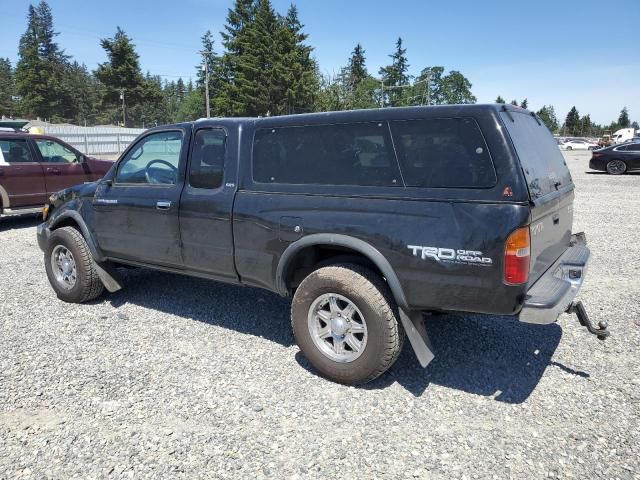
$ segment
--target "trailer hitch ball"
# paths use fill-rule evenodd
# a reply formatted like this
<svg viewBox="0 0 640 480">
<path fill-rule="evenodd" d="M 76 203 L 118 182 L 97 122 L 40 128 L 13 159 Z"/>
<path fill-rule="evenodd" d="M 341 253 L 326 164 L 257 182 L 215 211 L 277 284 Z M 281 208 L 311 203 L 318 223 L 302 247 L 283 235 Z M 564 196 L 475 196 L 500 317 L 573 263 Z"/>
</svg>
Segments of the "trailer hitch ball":
<svg viewBox="0 0 640 480">
<path fill-rule="evenodd" d="M 605 340 L 610 334 L 608 327 L 609 326 L 608 321 L 604 320 L 599 321 L 597 330 L 593 325 L 590 320 L 582 302 L 578 301 L 579 302 L 573 302 L 567 309 L 567 313 L 576 315 L 580 324 L 586 328 L 591 333 L 597 336 L 598 340 Z"/>
</svg>

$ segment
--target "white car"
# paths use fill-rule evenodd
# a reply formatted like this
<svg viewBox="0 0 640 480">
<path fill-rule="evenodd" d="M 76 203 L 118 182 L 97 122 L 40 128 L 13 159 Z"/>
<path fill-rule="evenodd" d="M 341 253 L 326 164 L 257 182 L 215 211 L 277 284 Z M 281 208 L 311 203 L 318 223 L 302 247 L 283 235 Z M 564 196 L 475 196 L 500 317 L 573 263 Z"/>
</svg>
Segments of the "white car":
<svg viewBox="0 0 640 480">
<path fill-rule="evenodd" d="M 573 139 L 564 142 L 560 146 L 561 149 L 568 150 L 594 150 L 599 148 L 598 144 L 590 141 L 578 139 Z"/>
</svg>

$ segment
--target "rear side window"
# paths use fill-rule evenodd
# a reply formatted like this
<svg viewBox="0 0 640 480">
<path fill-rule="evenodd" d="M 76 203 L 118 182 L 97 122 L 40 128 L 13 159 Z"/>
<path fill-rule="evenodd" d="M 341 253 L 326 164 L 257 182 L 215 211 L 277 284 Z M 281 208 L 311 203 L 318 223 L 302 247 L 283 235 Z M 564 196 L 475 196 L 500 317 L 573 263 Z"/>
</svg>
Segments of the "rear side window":
<svg viewBox="0 0 640 480">
<path fill-rule="evenodd" d="M 541 121 L 537 121 L 530 113 L 510 111 L 508 112 L 501 112 L 501 116 L 516 150 L 527 181 L 531 198 L 533 200 L 554 192 L 559 188 L 572 184 L 572 179 L 568 168 L 554 138 L 546 127 Z"/>
<path fill-rule="evenodd" d="M 197 131 L 191 156 L 189 172 L 189 183 L 193 188 L 212 189 L 216 189 L 222 185 L 223 177 L 223 170 L 225 154 L 225 142 L 226 138 L 224 130 L 218 129 L 204 129 Z"/>
<path fill-rule="evenodd" d="M 33 161 L 26 139 L 5 139 L 0 141 L 0 149 L 5 162 L 10 163 L 28 163 Z"/>
<path fill-rule="evenodd" d="M 391 127 L 405 183 L 407 187 L 447 188 L 492 188 L 496 182 L 496 173 L 483 136 L 476 122 L 469 118 L 447 118 L 398 121 L 391 122 Z"/>
<path fill-rule="evenodd" d="M 253 177 L 256 182 L 265 183 L 328 185 L 374 186 L 402 186 L 402 181 L 394 155 L 388 130 L 384 122 L 324 125 L 258 129 L 255 134 L 253 152 Z"/>
</svg>

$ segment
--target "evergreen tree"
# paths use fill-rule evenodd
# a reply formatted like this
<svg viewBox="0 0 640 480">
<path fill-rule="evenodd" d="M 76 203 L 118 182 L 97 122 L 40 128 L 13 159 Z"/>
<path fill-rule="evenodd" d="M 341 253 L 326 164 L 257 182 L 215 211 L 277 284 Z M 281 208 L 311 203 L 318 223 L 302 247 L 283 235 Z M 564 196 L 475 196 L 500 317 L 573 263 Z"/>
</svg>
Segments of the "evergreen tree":
<svg viewBox="0 0 640 480">
<path fill-rule="evenodd" d="M 520 107 L 524 109 L 527 109 L 528 107 L 528 101 L 526 98 L 520 103 Z"/>
<path fill-rule="evenodd" d="M 635 130 L 639 130 L 640 128 L 640 127 L 637 121 L 634 121 L 631 123 L 631 127 L 635 129 Z"/>
<path fill-rule="evenodd" d="M 578 111 L 574 105 L 567 115 L 565 120 L 563 129 L 565 135 L 569 136 L 573 136 L 578 135 L 580 128 L 580 116 Z"/>
<path fill-rule="evenodd" d="M 103 39 L 99 42 L 107 54 L 108 61 L 99 65 L 94 74 L 104 86 L 102 103 L 106 110 L 106 121 L 119 122 L 122 117 L 121 104 L 121 94 L 124 94 L 126 108 L 131 109 L 140 104 L 144 99 L 146 91 L 145 79 L 140 71 L 139 57 L 131 40 L 122 29 L 118 28 L 113 38 Z M 129 115 L 127 114 L 125 124 L 129 124 Z"/>
<path fill-rule="evenodd" d="M 245 110 L 244 99 L 239 98 L 240 92 L 237 83 L 243 57 L 247 46 L 251 47 L 246 40 L 248 27 L 254 22 L 256 8 L 255 0 L 235 0 L 234 7 L 228 10 L 226 22 L 224 29 L 221 33 L 222 41 L 225 51 L 221 60 L 223 84 L 221 89 L 215 93 L 215 101 L 216 108 L 223 116 L 241 116 Z"/>
<path fill-rule="evenodd" d="M 590 136 L 592 133 L 592 129 L 593 125 L 589 114 L 587 114 L 580 119 L 579 129 L 580 133 L 580 135 L 585 136 Z"/>
<path fill-rule="evenodd" d="M 410 79 L 408 73 L 409 66 L 405 47 L 403 49 L 402 38 L 397 39 L 395 52 L 389 56 L 392 60 L 392 64 L 380 69 L 381 78 L 385 88 L 385 105 L 387 102 L 392 106 L 399 106 L 404 104 L 407 99 L 406 91 L 403 87 L 408 85 Z"/>
<path fill-rule="evenodd" d="M 518 102 L 516 102 L 518 101 L 514 99 L 513 101 L 512 99 L 511 103 L 510 101 L 511 105 L 515 106 L 519 106 Z"/>
<path fill-rule="evenodd" d="M 495 103 L 500 104 L 504 104 L 506 103 L 504 99 L 500 96 L 499 96 L 495 99 Z"/>
<path fill-rule="evenodd" d="M 311 57 L 312 48 L 306 42 L 308 35 L 302 31 L 304 27 L 299 19 L 297 8 L 292 4 L 285 16 L 279 18 L 274 39 L 272 90 L 271 99 L 271 114 L 294 113 L 299 113 L 312 111 L 319 86 L 316 61 Z"/>
<path fill-rule="evenodd" d="M 354 88 L 361 82 L 366 79 L 369 75 L 366 68 L 366 62 L 365 51 L 359 42 L 354 49 L 349 60 L 349 63 L 347 67 L 348 77 L 349 82 Z"/>
<path fill-rule="evenodd" d="M 554 107 L 551 105 L 547 106 L 545 105 L 536 113 L 551 132 L 556 132 L 558 128 L 558 121 L 555 112 Z"/>
<path fill-rule="evenodd" d="M 20 41 L 18 54 L 19 58 L 15 74 L 16 90 L 21 99 L 21 107 L 24 115 L 57 119 L 61 115 L 63 95 L 63 78 L 68 58 L 55 42 L 56 33 L 53 27 L 53 21 L 50 8 L 46 2 L 42 1 L 37 7 L 30 5 L 28 9 L 28 21 L 27 28 Z"/>
<path fill-rule="evenodd" d="M 11 117 L 16 116 L 16 106 L 13 98 L 15 95 L 15 89 L 14 72 L 10 60 L 7 58 L 0 58 L 0 117 L 4 116 Z"/>
<path fill-rule="evenodd" d="M 627 108 L 626 106 L 621 110 L 617 123 L 620 129 L 621 128 L 628 128 L 630 125 L 630 121 Z"/>
</svg>

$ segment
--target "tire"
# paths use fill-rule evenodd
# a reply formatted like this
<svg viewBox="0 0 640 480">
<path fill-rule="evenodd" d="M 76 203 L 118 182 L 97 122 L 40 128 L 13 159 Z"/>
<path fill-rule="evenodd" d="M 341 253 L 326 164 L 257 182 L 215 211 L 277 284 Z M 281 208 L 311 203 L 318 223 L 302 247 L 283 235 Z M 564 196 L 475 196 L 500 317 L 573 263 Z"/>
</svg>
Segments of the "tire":
<svg viewBox="0 0 640 480">
<path fill-rule="evenodd" d="M 104 287 L 96 271 L 90 251 L 85 240 L 79 231 L 72 227 L 63 227 L 53 231 L 49 239 L 44 258 L 46 272 L 50 283 L 59 299 L 72 303 L 83 303 L 94 299 L 102 294 Z"/>
<path fill-rule="evenodd" d="M 297 289 L 292 302 L 291 319 L 294 336 L 299 347 L 311 364 L 322 376 L 339 383 L 352 385 L 366 383 L 378 377 L 391 367 L 401 352 L 404 336 L 398 320 L 397 307 L 388 287 L 381 277 L 368 269 L 354 264 L 337 264 L 317 269 L 305 278 Z M 332 320 L 325 322 L 320 316 L 335 316 Z M 361 346 L 356 350 L 351 347 L 354 343 Z M 335 300 L 334 310 L 331 298 Z M 321 331 L 327 338 L 322 339 Z M 339 354 L 336 349 L 344 351 Z"/>
<path fill-rule="evenodd" d="M 606 165 L 606 169 L 609 174 L 614 175 L 620 175 L 625 173 L 627 169 L 626 163 L 621 160 L 616 159 L 609 161 Z"/>
<path fill-rule="evenodd" d="M 571 151 L 572 149 L 572 147 L 571 146 L 567 146 L 566 149 L 567 151 Z"/>
</svg>

